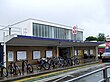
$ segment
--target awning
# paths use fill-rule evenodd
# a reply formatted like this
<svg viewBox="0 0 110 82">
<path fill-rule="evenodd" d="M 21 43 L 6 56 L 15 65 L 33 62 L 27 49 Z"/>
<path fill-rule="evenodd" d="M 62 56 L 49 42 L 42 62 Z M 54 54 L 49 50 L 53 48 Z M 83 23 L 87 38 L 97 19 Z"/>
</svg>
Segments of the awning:
<svg viewBox="0 0 110 82">
<path fill-rule="evenodd" d="M 105 42 L 104 44 L 101 44 L 97 47 L 100 48 L 105 48 L 106 44 L 105 46 Z"/>
<path fill-rule="evenodd" d="M 6 42 L 6 45 L 11 46 L 60 46 L 64 47 L 62 46 L 66 47 L 79 46 L 99 46 L 97 45 L 102 44 L 102 42 L 87 42 L 81 41 L 67 40 L 58 39 L 46 38 L 35 37 L 31 36 L 27 36 L 17 35 L 17 37 L 15 37 Z"/>
</svg>

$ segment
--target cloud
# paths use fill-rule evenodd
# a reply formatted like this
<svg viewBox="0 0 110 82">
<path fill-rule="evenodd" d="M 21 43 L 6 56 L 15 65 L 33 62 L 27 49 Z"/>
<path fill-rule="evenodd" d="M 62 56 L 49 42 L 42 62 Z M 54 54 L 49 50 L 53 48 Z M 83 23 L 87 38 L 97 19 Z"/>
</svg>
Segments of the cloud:
<svg viewBox="0 0 110 82">
<path fill-rule="evenodd" d="M 4 25 L 7 25 L 15 23 L 15 22 L 23 20 L 28 18 L 32 18 L 46 20 L 52 22 L 58 23 L 71 26 L 78 25 L 78 27 L 84 29 L 84 38 L 85 38 L 90 35 L 94 35 L 96 36 L 99 32 L 103 32 L 107 34 L 108 36 L 109 32 L 109 29 L 108 31 L 110 24 L 109 26 L 110 17 L 110 13 L 109 9 L 110 1 L 108 0 L 0 0 L 0 23 Z"/>
</svg>

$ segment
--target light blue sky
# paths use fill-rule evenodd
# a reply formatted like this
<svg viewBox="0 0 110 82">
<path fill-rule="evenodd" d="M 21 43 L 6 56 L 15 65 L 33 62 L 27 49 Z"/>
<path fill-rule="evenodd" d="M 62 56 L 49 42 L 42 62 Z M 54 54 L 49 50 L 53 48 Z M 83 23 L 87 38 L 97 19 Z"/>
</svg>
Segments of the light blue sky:
<svg viewBox="0 0 110 82">
<path fill-rule="evenodd" d="M 43 20 L 52 22 L 66 25 L 71 26 L 78 25 L 79 28 L 84 29 L 84 38 L 85 38 L 92 35 L 95 36 L 97 36 L 99 32 L 104 33 L 106 34 L 104 35 L 110 35 L 110 11 L 109 7 L 110 3 L 110 0 L 0 0 L 0 25 L 2 25 L 6 26 L 28 18 L 31 18 Z"/>
</svg>

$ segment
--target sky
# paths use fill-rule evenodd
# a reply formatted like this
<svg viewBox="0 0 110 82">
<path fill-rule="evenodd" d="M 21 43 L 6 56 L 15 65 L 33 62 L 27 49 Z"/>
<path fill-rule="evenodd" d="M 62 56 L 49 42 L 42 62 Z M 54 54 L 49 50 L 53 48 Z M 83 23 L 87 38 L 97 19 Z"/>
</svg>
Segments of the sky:
<svg viewBox="0 0 110 82">
<path fill-rule="evenodd" d="M 110 30 L 109 32 L 110 24 L 110 11 L 109 7 L 110 3 L 110 0 L 0 0 L 0 25 L 6 26 L 26 19 L 31 18 L 43 20 L 55 23 L 71 26 L 73 27 L 73 26 L 77 25 L 79 29 L 80 28 L 84 30 L 83 31 L 84 35 L 83 34 L 84 39 L 89 36 L 97 36 L 99 32 L 100 33 L 104 33 L 106 35 L 104 36 L 110 35 Z M 2 28 L 1 26 L 0 28 Z"/>
</svg>

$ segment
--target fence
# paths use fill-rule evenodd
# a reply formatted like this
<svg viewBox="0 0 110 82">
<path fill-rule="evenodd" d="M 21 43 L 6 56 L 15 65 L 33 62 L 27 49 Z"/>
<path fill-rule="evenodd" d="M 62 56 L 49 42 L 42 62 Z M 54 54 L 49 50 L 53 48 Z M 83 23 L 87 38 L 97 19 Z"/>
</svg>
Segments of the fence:
<svg viewBox="0 0 110 82">
<path fill-rule="evenodd" d="M 110 80 L 110 66 L 106 66 L 106 67 L 101 68 L 97 70 L 91 72 L 83 75 L 76 78 L 71 79 L 67 81 L 64 82 L 109 82 Z"/>
</svg>

